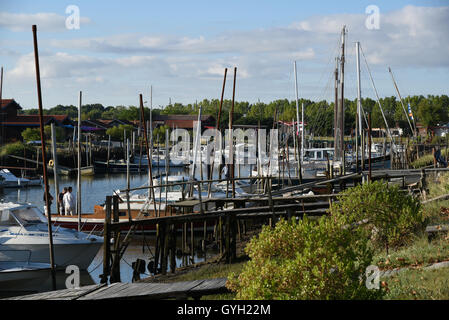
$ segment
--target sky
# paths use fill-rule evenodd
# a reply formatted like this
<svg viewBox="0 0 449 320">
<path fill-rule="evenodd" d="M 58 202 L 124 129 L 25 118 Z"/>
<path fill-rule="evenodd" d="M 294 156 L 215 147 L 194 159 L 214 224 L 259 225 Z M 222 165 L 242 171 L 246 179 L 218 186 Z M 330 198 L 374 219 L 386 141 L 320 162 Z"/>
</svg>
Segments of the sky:
<svg viewBox="0 0 449 320">
<path fill-rule="evenodd" d="M 278 99 L 295 100 L 293 61 L 297 62 L 299 98 L 333 101 L 333 75 L 336 57 L 340 53 L 341 30 L 346 24 L 345 98 L 355 99 L 357 95 L 357 83 L 355 42 L 359 41 L 362 49 L 361 62 L 361 96 L 375 98 L 366 63 L 370 69 L 380 97 L 397 95 L 387 68 L 391 67 L 402 96 L 415 95 L 448 94 L 449 71 L 449 1 L 440 0 L 420 1 L 407 0 L 381 1 L 346 0 L 342 1 L 257 0 L 197 1 L 50 1 L 0 0 L 0 64 L 4 69 L 2 99 L 13 98 L 25 109 L 37 107 L 37 97 L 33 47 L 32 24 L 37 25 L 42 94 L 44 108 L 51 108 L 58 104 L 77 106 L 79 91 L 83 91 L 83 104 L 100 103 L 104 105 L 138 105 L 140 93 L 149 106 L 151 85 L 153 89 L 153 107 L 163 106 L 170 102 L 191 103 L 205 99 L 220 99 L 224 68 L 228 68 L 225 98 L 232 99 L 233 69 L 237 66 L 236 101 L 269 102 Z M 79 11 L 79 28 L 73 28 L 75 20 L 73 6 Z"/>
</svg>

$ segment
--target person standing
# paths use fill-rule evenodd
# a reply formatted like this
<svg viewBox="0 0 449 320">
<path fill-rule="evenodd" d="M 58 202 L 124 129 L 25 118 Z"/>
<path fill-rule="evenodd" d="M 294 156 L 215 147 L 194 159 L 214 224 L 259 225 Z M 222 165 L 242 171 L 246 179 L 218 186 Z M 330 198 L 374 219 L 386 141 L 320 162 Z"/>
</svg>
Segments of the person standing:
<svg viewBox="0 0 449 320">
<path fill-rule="evenodd" d="M 72 192 L 72 187 L 68 187 L 68 189 L 66 193 L 64 194 L 63 199 L 65 210 L 65 214 L 68 215 L 73 215 L 73 214 L 75 210 L 75 201 Z"/>
<path fill-rule="evenodd" d="M 58 194 L 58 205 L 60 209 L 60 215 L 65 215 L 65 208 L 63 199 L 65 194 L 67 193 L 67 187 L 64 187 L 62 192 Z"/>
</svg>

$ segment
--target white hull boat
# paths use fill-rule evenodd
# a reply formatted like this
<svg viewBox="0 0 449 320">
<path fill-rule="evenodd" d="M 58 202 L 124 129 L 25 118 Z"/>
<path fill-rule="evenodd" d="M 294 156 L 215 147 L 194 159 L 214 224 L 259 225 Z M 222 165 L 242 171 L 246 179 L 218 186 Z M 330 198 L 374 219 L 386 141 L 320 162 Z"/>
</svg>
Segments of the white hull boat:
<svg viewBox="0 0 449 320">
<path fill-rule="evenodd" d="M 18 188 L 34 186 L 42 186 L 42 179 L 40 178 L 36 179 L 18 178 L 12 173 L 7 169 L 1 169 L 0 172 L 0 179 L 2 179 L 2 186 L 6 188 Z"/>
<path fill-rule="evenodd" d="M 37 207 L 30 204 L 0 203 L 0 261 L 25 261 L 31 263 L 49 263 L 49 247 L 47 219 Z M 54 255 L 56 268 L 62 269 L 70 265 L 76 265 L 79 269 L 83 270 L 87 269 L 103 244 L 103 238 L 93 235 L 69 229 L 53 226 L 52 231 L 53 235 Z"/>
<path fill-rule="evenodd" d="M 30 288 L 37 288 L 44 284 L 49 278 L 51 269 L 50 264 L 42 263 L 20 262 L 12 262 L 9 261 L 5 262 L 0 262 L 0 295 L 3 296 L 12 294 L 13 292 L 30 290 Z"/>
</svg>

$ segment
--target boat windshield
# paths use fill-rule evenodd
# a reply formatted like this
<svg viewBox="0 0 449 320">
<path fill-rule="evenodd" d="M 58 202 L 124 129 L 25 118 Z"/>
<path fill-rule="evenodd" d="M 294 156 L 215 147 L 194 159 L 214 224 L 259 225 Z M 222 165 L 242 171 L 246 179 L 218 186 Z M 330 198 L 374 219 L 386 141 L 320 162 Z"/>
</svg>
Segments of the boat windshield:
<svg viewBox="0 0 449 320">
<path fill-rule="evenodd" d="M 41 220 L 33 208 L 21 208 L 17 209 L 12 209 L 9 213 L 13 215 L 21 222 L 19 223 L 23 225 L 24 226 L 32 224 L 38 224 L 43 222 Z"/>
</svg>

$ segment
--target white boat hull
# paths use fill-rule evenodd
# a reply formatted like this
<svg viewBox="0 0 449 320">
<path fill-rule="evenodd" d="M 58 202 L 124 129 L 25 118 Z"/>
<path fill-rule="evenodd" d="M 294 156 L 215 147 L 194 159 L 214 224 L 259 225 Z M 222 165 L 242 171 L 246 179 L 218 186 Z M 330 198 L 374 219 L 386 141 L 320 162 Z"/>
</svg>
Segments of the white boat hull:
<svg viewBox="0 0 449 320">
<path fill-rule="evenodd" d="M 74 265 L 78 266 L 80 270 L 86 270 L 89 266 L 95 257 L 102 245 L 100 242 L 92 242 L 94 243 L 70 244 L 54 244 L 54 252 L 55 264 L 57 269 L 64 269 L 70 265 Z M 16 261 L 17 257 L 25 252 L 29 255 L 29 262 L 34 263 L 50 263 L 49 250 L 49 244 L 4 244 L 0 246 L 0 260 L 5 261 Z"/>
</svg>

